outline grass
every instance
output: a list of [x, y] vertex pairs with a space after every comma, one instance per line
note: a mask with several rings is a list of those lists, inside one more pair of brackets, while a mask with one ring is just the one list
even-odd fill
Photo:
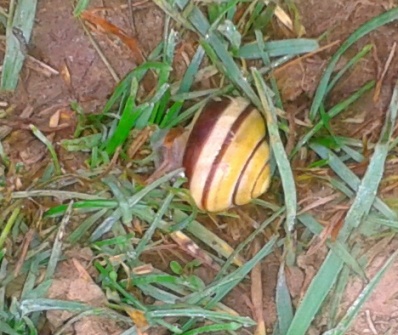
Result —
[[[289, 126], [278, 111], [284, 107], [274, 76], [274, 69], [301, 55], [316, 51], [319, 46], [317, 40], [300, 38], [270, 41], [263, 34], [275, 19], [276, 6], [253, 0], [238, 21], [234, 20], [243, 1], [231, 0], [216, 6], [205, 2], [199, 7], [186, 0], [154, 0], [168, 17], [162, 40], [146, 59], [119, 82], [100, 114], [85, 115], [76, 103], [73, 107], [80, 116], [74, 139], [63, 140], [60, 144], [66, 151], [89, 153], [87, 164], [75, 175], [65, 174], [52, 142], [32, 125], [31, 131], [48, 149], [51, 161], [47, 171], [23, 191], [9, 191], [2, 200], [0, 247], [0, 334], [38, 334], [44, 311], [63, 310], [75, 313], [56, 333], [62, 334], [67, 326], [89, 315], [103, 315], [116, 320], [125, 326], [124, 334], [136, 334], [154, 326], [167, 329], [174, 334], [192, 334], [253, 332], [257, 322], [247, 315], [239, 315], [223, 303], [223, 299], [248, 277], [254, 268], [272, 254], [278, 254], [280, 260], [275, 297], [277, 315], [273, 335], [305, 335], [318, 315], [329, 313], [328, 327], [323, 335], [345, 334], [363, 306], [396, 258], [396, 253], [389, 257], [373, 277], [367, 278], [368, 257], [362, 239], [384, 234], [389, 242], [398, 226], [397, 214], [377, 194], [392, 145], [398, 106], [398, 86], [396, 86], [379, 140], [366, 146], [373, 150], [370, 156], [361, 141], [335, 136], [330, 122], [376, 86], [372, 80], [333, 106], [327, 98], [337, 83], [369, 53], [371, 46], [367, 45], [338, 71], [334, 71], [338, 61], [351, 45], [374, 30], [396, 19], [398, 11], [393, 9], [367, 22], [352, 33], [331, 58], [317, 89], [310, 110], [311, 127], [304, 129], [288, 157], [283, 144], [289, 133]], [[267, 218], [256, 225], [249, 235], [233, 247], [200, 219], [205, 216], [193, 204], [183, 186], [185, 179], [180, 176], [181, 169], [170, 172], [148, 185], [143, 185], [136, 176], [147, 169], [156, 156], [128, 158], [132, 134], [150, 125], [160, 132], [179, 125], [185, 125], [210, 98], [226, 95], [244, 95], [264, 113], [268, 126], [269, 140], [273, 150], [274, 181], [280, 181], [283, 196], [272, 202], [254, 200], [257, 209], [267, 214]], [[299, 303], [292, 299], [287, 276], [290, 267], [296, 264], [298, 256], [307, 252], [310, 239], [321, 239], [326, 230], [315, 216], [301, 210], [297, 177], [291, 167], [298, 153], [305, 149], [319, 158], [307, 168], [308, 173], [320, 168], [333, 170], [335, 176], [316, 177], [337, 195], [336, 205], [350, 205], [335, 238], [325, 238], [328, 253]], [[94, 279], [106, 294], [107, 304], [99, 308], [82, 302], [48, 298], [47, 294], [58, 265], [64, 259], [66, 248], [88, 245], [94, 253], [92, 263], [98, 274]], [[188, 31], [196, 36], [195, 52], [182, 78], [174, 78], [172, 72], [178, 41]], [[344, 311], [339, 310], [349, 279], [354, 275], [368, 282], [352, 305]], [[17, 271], [8, 260], [14, 250], [12, 243], [21, 235], [32, 237]], [[194, 257], [194, 262], [174, 261], [162, 269], [148, 262], [148, 257], [162, 257], [162, 246], [184, 261], [186, 254]], [[361, 179], [350, 170], [349, 164], [364, 161], [366, 153], [370, 160], [364, 175]], [[199, 266], [217, 269], [217, 275], [206, 283], [194, 272]], [[193, 91], [196, 83], [209, 74], [216, 85], [211, 89]], [[247, 252], [253, 241], [268, 232], [273, 232], [254, 255]], [[89, 1], [78, 1], [73, 14], [78, 18], [89, 6]], [[10, 298], [5, 291], [22, 275], [23, 281]], [[41, 227], [40, 236], [29, 235], [34, 221]], [[225, 221], [236, 219], [238, 214], [230, 212], [219, 215]], [[15, 86], [19, 71], [14, 70], [8, 75]], [[151, 90], [141, 92], [147, 78], [151, 78]], [[15, 41], [7, 40], [8, 51], [15, 49]], [[9, 170], [9, 161], [1, 149], [2, 160]], [[245, 64], [254, 60], [261, 64], [254, 68]], [[23, 206], [31, 203], [36, 206], [34, 212]], [[26, 22], [28, 31], [33, 20], [30, 15]], [[148, 303], [142, 294], [158, 303]], [[176, 252], [172, 247], [175, 242], [181, 248]], [[203, 59], [210, 62], [203, 67]]]
[[27, 46], [30, 40], [31, 34], [33, 27], [37, 4], [37, 0], [23, 0], [21, 1], [10, 1], [9, 10], [9, 14], [7, 19], [6, 34], [6, 49], [1, 76], [0, 89], [4, 91], [14, 91], [17, 85], [19, 79], [19, 75], [27, 52]]

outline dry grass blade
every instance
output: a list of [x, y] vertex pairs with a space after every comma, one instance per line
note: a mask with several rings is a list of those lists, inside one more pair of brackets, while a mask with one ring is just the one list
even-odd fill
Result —
[[142, 52], [138, 42], [136, 39], [131, 37], [117, 26], [100, 17], [96, 16], [91, 11], [85, 11], [81, 13], [81, 18], [93, 24], [101, 27], [105, 31], [118, 37], [131, 51], [138, 65], [142, 63], [146, 60], [145, 59]]
[[379, 100], [380, 93], [383, 81], [395, 53], [396, 47], [396, 42], [394, 42], [387, 60], [382, 73], [378, 81], [377, 82], [375, 89], [375, 92], [373, 97], [373, 101], [376, 102]]
[[[263, 303], [262, 273], [261, 275], [262, 269], [261, 262], [254, 267], [251, 273], [251, 278], [252, 282], [251, 289], [252, 303], [253, 301], [255, 315], [255, 319], [257, 323], [257, 326], [255, 334], [258, 335], [266, 335], [266, 331], [264, 318], [263, 313], [264, 308]], [[253, 251], [255, 255], [260, 249], [260, 244], [258, 238], [254, 242], [254, 249]]]

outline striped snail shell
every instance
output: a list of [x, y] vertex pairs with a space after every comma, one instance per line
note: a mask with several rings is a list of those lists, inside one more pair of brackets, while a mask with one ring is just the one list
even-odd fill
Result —
[[183, 157], [183, 162], [190, 192], [195, 202], [200, 209], [210, 212], [219, 212], [234, 206], [246, 204], [266, 191], [270, 183], [270, 171], [269, 160], [270, 152], [266, 137], [266, 123], [261, 113], [244, 98], [223, 98], [218, 101], [212, 101], [204, 107], [194, 122], [190, 131]]

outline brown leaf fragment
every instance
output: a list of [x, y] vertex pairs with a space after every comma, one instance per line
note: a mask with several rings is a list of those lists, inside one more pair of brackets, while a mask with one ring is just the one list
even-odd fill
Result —
[[[263, 299], [262, 276], [262, 272], [261, 261], [255, 265], [255, 266], [251, 272], [251, 293], [253, 305], [254, 307], [255, 319], [257, 323], [257, 327], [254, 335], [266, 335], [266, 330], [264, 318], [263, 313], [264, 308], [263, 303]], [[257, 238], [254, 242], [253, 254], [256, 254], [260, 249], [260, 244]]]

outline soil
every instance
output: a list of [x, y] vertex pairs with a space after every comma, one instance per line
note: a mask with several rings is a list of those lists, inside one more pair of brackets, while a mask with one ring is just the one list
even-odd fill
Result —
[[[29, 50], [30, 55], [58, 71], [59, 75], [46, 76], [41, 72], [24, 66], [16, 94], [4, 95], [1, 100], [12, 106], [10, 119], [26, 118], [45, 127], [57, 111], [70, 116], [70, 102], [77, 101], [87, 113], [96, 113], [101, 110], [117, 82], [108, 70], [91, 43], [78, 20], [74, 18], [70, 2], [62, 0], [41, 0], [39, 4], [36, 21]], [[366, 1], [350, 0], [343, 1], [317, 0], [295, 0], [306, 32], [304, 36], [316, 38], [326, 33], [323, 45], [337, 41], [342, 41], [363, 23], [395, 5], [393, 0]], [[382, 84], [379, 98], [374, 102], [374, 90], [362, 98], [331, 123], [335, 134], [374, 141], [378, 138], [386, 110], [390, 100], [394, 81], [398, 78], [398, 57], [394, 56]], [[331, 95], [328, 104], [332, 105], [356, 91], [367, 81], [379, 79], [392, 48], [394, 42], [398, 40], [398, 21], [383, 27], [360, 40], [341, 58], [340, 67], [367, 44], [372, 44], [373, 50], [347, 75], [339, 83]], [[122, 29], [129, 35], [137, 38], [144, 54], [149, 54], [162, 38], [164, 17], [162, 13], [151, 1], [133, 1], [132, 13], [130, 17], [127, 2], [123, 0], [91, 1], [91, 7], [107, 7], [101, 13], [105, 18]], [[337, 48], [338, 44], [279, 73], [277, 77], [287, 112], [303, 121], [307, 120], [308, 109], [318, 81], [329, 58]], [[398, 333], [398, 303], [394, 284], [398, 281], [398, 264], [395, 264], [383, 279], [350, 329], [349, 335]], [[27, 130], [20, 125], [7, 130], [8, 136], [4, 142], [5, 150], [14, 162], [21, 160], [33, 171], [40, 171], [49, 159], [44, 153], [44, 146]], [[128, 48], [115, 37], [94, 30], [93, 34], [119, 79], [137, 65], [137, 61]], [[276, 320], [274, 298], [280, 255], [273, 255], [263, 264], [262, 269], [264, 316], [266, 327], [271, 330]], [[299, 298], [306, 283], [314, 276], [324, 254], [323, 249], [316, 257], [303, 255], [298, 266], [288, 270], [289, 284], [295, 299]], [[253, 316], [253, 305], [250, 299], [250, 282], [246, 281], [225, 299], [225, 303], [244, 315]], [[386, 247], [378, 250], [366, 274], [371, 278], [392, 250], [396, 250], [398, 242], [394, 240]], [[356, 278], [352, 278], [341, 307], [343, 312], [355, 298], [365, 283]], [[320, 198], [330, 195], [319, 185], [309, 191], [306, 185], [299, 185], [302, 189], [299, 200]], [[322, 222], [328, 221], [334, 209], [331, 203], [311, 211]], [[229, 230], [219, 233], [234, 246], [245, 236], [234, 234], [232, 225]], [[326, 311], [324, 317], [316, 318], [311, 334], [320, 334], [327, 321]], [[68, 169], [76, 170], [82, 163], [66, 154], [60, 160], [69, 161]], [[55, 132], [54, 141], [73, 136], [70, 128]], [[389, 162], [388, 176], [396, 176], [398, 171], [394, 163]], [[197, 273], [206, 281], [215, 274], [197, 269]], [[393, 189], [382, 195], [386, 199], [395, 197]], [[151, 261], [149, 255], [145, 255], [153, 264], [159, 263], [157, 256]], [[296, 161], [295, 167], [305, 166], [305, 162]], [[21, 182], [15, 182], [14, 189], [22, 188]], [[172, 253], [165, 253], [166, 257], [172, 259]], [[359, 175], [364, 171], [357, 167]]]

